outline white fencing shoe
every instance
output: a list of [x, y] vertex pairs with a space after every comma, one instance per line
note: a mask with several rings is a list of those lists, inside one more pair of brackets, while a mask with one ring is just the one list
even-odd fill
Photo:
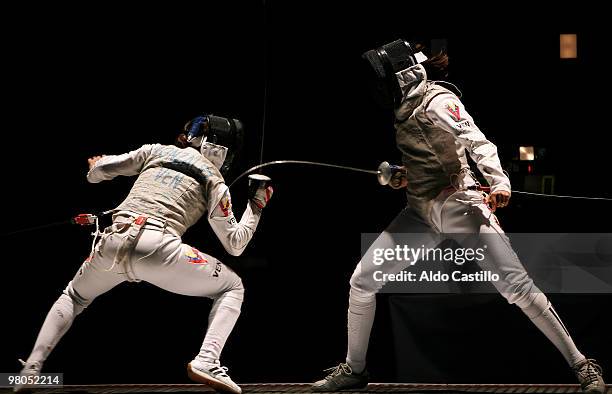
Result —
[[236, 383], [235, 384], [227, 373], [227, 368], [220, 365], [219, 360], [215, 363], [208, 363], [195, 359], [187, 365], [187, 372], [190, 379], [196, 382], [205, 384], [218, 391], [223, 392], [237, 394], [241, 394], [242, 392], [241, 388]]
[[574, 365], [573, 369], [580, 383], [584, 393], [596, 393], [598, 394], [606, 392], [606, 386], [603, 380], [603, 375], [602, 368], [592, 359], [586, 359]]

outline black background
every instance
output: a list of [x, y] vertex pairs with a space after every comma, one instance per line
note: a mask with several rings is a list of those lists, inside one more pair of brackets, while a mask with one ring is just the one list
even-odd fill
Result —
[[[240, 168], [258, 164], [263, 140], [263, 161], [285, 159], [317, 160], [374, 169], [383, 160], [398, 161], [390, 114], [377, 108], [359, 79], [360, 53], [396, 38], [446, 38], [451, 62], [450, 79], [462, 89], [464, 103], [482, 130], [498, 145], [503, 162], [512, 160], [521, 144], [548, 148], [541, 168], [556, 175], [556, 191], [562, 194], [612, 196], [608, 147], [609, 121], [608, 38], [594, 8], [568, 9], [514, 3], [481, 9], [456, 2], [417, 7], [413, 2], [372, 2], [368, 4], [270, 1], [243, 3], [235, 2], [180, 9], [165, 4], [132, 8], [105, 3], [89, 8], [55, 6], [2, 10], [2, 145], [3, 235], [1, 371], [18, 371], [17, 357], [26, 358], [46, 313], [89, 251], [89, 230], [71, 225], [10, 235], [14, 231], [116, 206], [126, 196], [133, 179], [119, 179], [93, 186], [85, 181], [86, 159], [91, 155], [121, 153], [151, 142], [171, 143], [185, 121], [202, 112], [238, 117], [247, 125], [247, 141]], [[380, 187], [372, 176], [339, 171], [287, 166], [267, 169], [275, 184], [275, 195], [250, 246], [241, 258], [227, 257], [205, 223], [194, 226], [184, 240], [228, 263], [240, 273], [247, 289], [243, 312], [222, 358], [237, 382], [310, 381], [345, 357], [348, 280], [360, 255], [360, 232], [380, 232], [404, 205], [403, 193]], [[144, 283], [122, 285], [102, 296], [81, 315], [46, 363], [45, 370], [65, 373], [67, 383], [155, 383], [185, 382], [184, 365], [196, 355], [204, 335], [210, 301], [171, 294]], [[412, 325], [423, 333], [425, 350], [412, 361], [462, 365], [464, 381], [573, 381], [560, 356], [517, 310], [500, 298], [441, 300], [415, 298], [413, 313], [434, 310], [435, 318], [413, 319]], [[610, 203], [513, 197], [513, 205], [498, 214], [507, 232], [609, 232]], [[610, 296], [552, 295], [582, 349], [606, 365], [612, 365], [608, 320]], [[380, 303], [368, 361], [375, 381], [403, 379], [395, 364], [410, 361], [393, 335], [385, 295]], [[579, 60], [559, 60], [559, 33], [579, 33]], [[245, 201], [245, 182], [234, 187], [233, 200], [239, 214]], [[265, 138], [262, 133], [265, 86], [267, 90]], [[449, 314], [435, 305], [462, 305]]]

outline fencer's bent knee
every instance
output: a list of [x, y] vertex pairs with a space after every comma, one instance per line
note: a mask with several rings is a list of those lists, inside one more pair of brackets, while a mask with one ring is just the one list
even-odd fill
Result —
[[213, 305], [213, 311], [220, 309], [225, 309], [233, 311], [240, 313], [242, 303], [244, 299], [244, 287], [240, 278], [237, 275], [235, 280], [232, 286], [219, 296], [215, 298]]
[[350, 300], [354, 302], [371, 303], [375, 297], [377, 290], [370, 281], [365, 280], [361, 268], [361, 264], [359, 264], [355, 270], [350, 280]]
[[245, 289], [241, 278], [237, 276], [237, 279], [234, 284], [231, 291], [233, 297], [239, 299], [241, 303], [244, 299], [244, 295]]
[[50, 314], [55, 314], [54, 321], [59, 331], [63, 332], [71, 326], [72, 322], [77, 315], [81, 313], [84, 307], [77, 303], [67, 293], [63, 293], [54, 304], [49, 313]]
[[243, 302], [245, 290], [242, 281], [240, 277], [236, 275], [236, 279], [232, 284], [226, 291], [219, 296], [214, 298], [218, 301], [218, 300], [222, 299], [225, 301], [221, 303], [224, 307], [228, 307], [240, 311], [242, 302]]
[[530, 319], [534, 319], [541, 315], [548, 307], [549, 303], [548, 299], [534, 283], [526, 273], [519, 281], [512, 283], [505, 289], [501, 293], [507, 300], [510, 304], [514, 304], [520, 308]]
[[90, 304], [92, 300], [86, 299], [79, 294], [73, 287], [71, 281], [63, 292], [58, 301], [65, 297], [64, 299], [72, 305], [76, 314], [80, 313], [84, 309]]
[[[495, 268], [495, 271], [499, 274], [500, 280], [493, 283], [501, 295], [505, 297], [510, 304], [515, 304], [522, 308], [530, 304], [536, 292], [540, 292], [517, 258], [514, 264], [507, 264], [508, 268]], [[498, 261], [492, 265], [502, 264]]]
[[351, 277], [349, 282], [352, 290], [354, 289], [360, 291], [367, 291], [367, 285], [363, 279], [361, 277], [362, 275], [360, 265], [358, 265], [354, 271]]

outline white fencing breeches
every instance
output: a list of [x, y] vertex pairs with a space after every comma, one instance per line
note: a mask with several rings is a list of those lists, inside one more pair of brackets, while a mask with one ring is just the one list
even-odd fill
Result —
[[186, 295], [213, 298], [214, 302], [209, 317], [208, 327], [199, 356], [211, 362], [218, 360], [225, 343], [239, 316], [244, 293], [244, 289], [240, 278], [236, 273], [213, 257], [205, 254], [190, 246], [182, 243], [181, 238], [150, 225], [146, 225], [135, 241], [132, 251], [122, 263], [116, 264], [115, 257], [128, 236], [128, 226], [111, 231], [109, 227], [102, 236], [93, 253], [83, 264], [49, 312], [40, 331], [28, 362], [44, 362], [57, 343], [69, 328], [76, 316], [98, 296], [127, 280], [143, 280], [174, 293]]
[[372, 250], [393, 248], [401, 241], [397, 238], [403, 233], [413, 233], [410, 239], [415, 240], [415, 246], [435, 247], [439, 242], [438, 233], [453, 234], [488, 234], [486, 240], [487, 248], [486, 257], [480, 265], [482, 269], [498, 275], [501, 279], [493, 284], [496, 288], [509, 302], [517, 305], [549, 339], [559, 350], [571, 366], [584, 359], [583, 355], [578, 351], [566, 329], [546, 297], [535, 285], [512, 248], [509, 240], [499, 225], [497, 220], [483, 201], [483, 196], [477, 191], [463, 191], [445, 190], [436, 198], [425, 212], [420, 213], [409, 207], [405, 208], [373, 243], [357, 266], [350, 281], [350, 290], [348, 316], [348, 343], [347, 362], [355, 372], [360, 372], [365, 368], [367, 349], [375, 313], [376, 301], [375, 295], [385, 283], [371, 280], [374, 271], [392, 274], [399, 272], [407, 268], [408, 264], [375, 265], [372, 261]]

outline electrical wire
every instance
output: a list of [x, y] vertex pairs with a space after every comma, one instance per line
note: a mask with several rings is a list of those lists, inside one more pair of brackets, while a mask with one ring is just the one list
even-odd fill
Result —
[[572, 199], [591, 200], [608, 201], [612, 201], [612, 198], [598, 197], [575, 196], [567, 195], [560, 195], [550, 194], [538, 193], [528, 192], [516, 190], [512, 190], [512, 193], [527, 195], [531, 196], [546, 197], [559, 198]]

